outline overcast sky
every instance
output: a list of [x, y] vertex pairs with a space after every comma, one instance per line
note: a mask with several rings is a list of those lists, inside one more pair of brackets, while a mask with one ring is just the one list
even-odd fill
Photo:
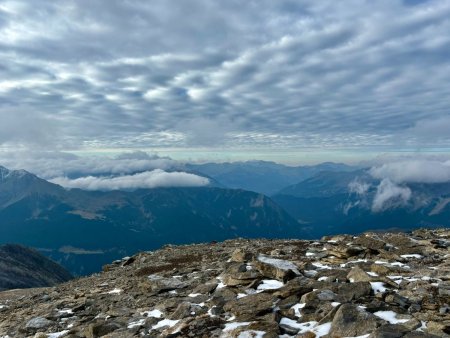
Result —
[[207, 160], [261, 158], [287, 162], [308, 157], [310, 161], [349, 159], [364, 159], [369, 155], [400, 152], [449, 153], [450, 146], [450, 1], [387, 0], [369, 1], [306, 0], [302, 1], [244, 0], [154, 0], [150, 1], [132, 0], [2, 0], [0, 4], [0, 151], [33, 150], [74, 151], [78, 153], [98, 153], [140, 149], [174, 157]]

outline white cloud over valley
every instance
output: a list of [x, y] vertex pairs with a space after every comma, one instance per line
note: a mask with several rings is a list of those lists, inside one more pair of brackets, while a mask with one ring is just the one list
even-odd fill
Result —
[[127, 175], [112, 177], [96, 177], [92, 176], [82, 177], [74, 179], [70, 179], [66, 177], [57, 177], [50, 180], [50, 182], [57, 184], [70, 189], [77, 188], [85, 190], [99, 190], [103, 191], [118, 190], [132, 190], [144, 188], [175, 187], [199, 187], [208, 185], [209, 181], [207, 178], [184, 172], [166, 172], [156, 168], [155, 170], [131, 175]]

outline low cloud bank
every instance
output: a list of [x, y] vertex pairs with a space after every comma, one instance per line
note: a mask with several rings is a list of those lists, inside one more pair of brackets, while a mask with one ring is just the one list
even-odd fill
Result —
[[131, 175], [127, 175], [115, 177], [98, 177], [90, 176], [73, 179], [65, 177], [59, 177], [49, 180], [54, 183], [70, 189], [75, 188], [86, 190], [99, 190], [103, 191], [118, 190], [130, 190], [142, 188], [175, 187], [199, 187], [208, 185], [210, 181], [206, 178], [185, 172], [168, 172], [158, 169], [155, 170]]
[[53, 151], [45, 152], [25, 152], [16, 152], [0, 153], [0, 164], [10, 169], [24, 169], [48, 180], [63, 177], [76, 178], [90, 176], [103, 176], [130, 175], [140, 172], [151, 171], [157, 169], [167, 170], [176, 168], [180, 164], [168, 157], [161, 157], [155, 154], [151, 154], [141, 151], [129, 152], [123, 153], [113, 157], [105, 156], [78, 156], [70, 153]]
[[442, 183], [450, 181], [450, 161], [426, 160], [419, 159], [421, 160], [407, 160], [383, 164], [379, 166], [376, 166], [370, 169], [370, 174], [375, 178], [380, 179], [384, 179], [386, 178], [396, 183]]

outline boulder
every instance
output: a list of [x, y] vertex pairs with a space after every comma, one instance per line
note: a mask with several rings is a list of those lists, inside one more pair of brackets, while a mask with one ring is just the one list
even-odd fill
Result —
[[256, 319], [256, 318], [272, 311], [272, 310], [275, 305], [277, 298], [270, 294], [264, 293], [258, 293], [260, 294], [255, 294], [231, 301], [227, 303], [223, 307], [225, 311], [230, 312], [235, 316], [237, 320], [242, 321], [251, 321]]
[[372, 281], [372, 278], [363, 270], [360, 267], [356, 266], [351, 269], [351, 270], [347, 275], [347, 279], [351, 282], [368, 282]]
[[301, 275], [301, 274], [296, 265], [290, 261], [285, 260], [271, 257], [263, 255], [259, 255], [255, 264], [256, 268], [260, 271], [262, 275], [268, 278], [275, 279], [285, 282], [296, 277]]
[[379, 319], [375, 316], [354, 304], [344, 304], [340, 306], [333, 319], [329, 335], [333, 338], [348, 337], [354, 337], [372, 333], [378, 326]]

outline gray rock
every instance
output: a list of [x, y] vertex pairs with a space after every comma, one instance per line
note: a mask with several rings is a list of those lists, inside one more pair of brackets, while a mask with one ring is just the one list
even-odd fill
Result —
[[301, 275], [296, 265], [289, 261], [263, 255], [259, 255], [255, 264], [256, 268], [260, 271], [262, 275], [268, 278], [275, 279], [285, 282], [296, 277]]
[[34, 318], [33, 318], [27, 322], [25, 327], [28, 329], [43, 329], [48, 327], [52, 325], [54, 323], [53, 322], [43, 317], [36, 317]]

